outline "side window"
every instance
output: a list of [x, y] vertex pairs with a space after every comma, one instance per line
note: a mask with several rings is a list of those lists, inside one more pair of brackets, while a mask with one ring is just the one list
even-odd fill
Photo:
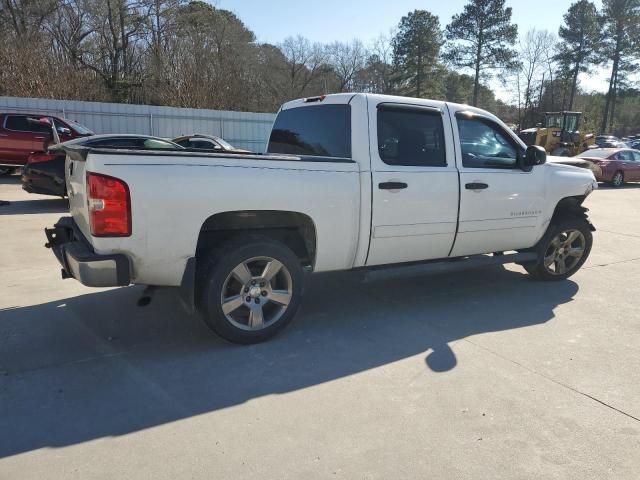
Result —
[[195, 139], [190, 141], [190, 148], [202, 149], [205, 150], [212, 150], [215, 148], [215, 144], [211, 141], [207, 140], [195, 140]]
[[378, 110], [378, 151], [383, 162], [389, 165], [442, 167], [447, 165], [444, 133], [442, 116], [440, 112], [433, 112], [423, 109], [415, 109], [393, 106], [380, 106]]
[[142, 143], [139, 138], [132, 137], [130, 138], [109, 138], [87, 142], [90, 146], [98, 148], [111, 148], [134, 149], [142, 147]]
[[616, 159], [618, 160], [625, 161], [631, 161], [633, 160], [633, 156], [631, 152], [629, 151], [621, 151], [616, 155]]
[[460, 137], [463, 166], [469, 168], [494, 168], [511, 169], [516, 167], [519, 147], [500, 126], [481, 119], [458, 116], [457, 121]]
[[9, 130], [38, 133], [51, 133], [51, 127], [44, 125], [40, 125], [27, 119], [31, 118], [37, 121], [39, 117], [29, 117], [25, 115], [8, 115], [6, 118], [5, 128]]
[[640, 162], [640, 151], [636, 151], [638, 152], [632, 152], [633, 157], [634, 155], [634, 160]]

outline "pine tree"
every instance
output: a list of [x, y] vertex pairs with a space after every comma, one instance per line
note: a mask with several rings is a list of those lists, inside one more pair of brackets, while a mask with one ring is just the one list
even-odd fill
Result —
[[451, 22], [446, 28], [446, 39], [453, 42], [443, 57], [457, 67], [466, 68], [471, 68], [475, 71], [474, 80], [473, 105], [477, 105], [480, 88], [480, 80], [483, 75], [488, 75], [490, 70], [516, 68], [516, 52], [512, 49], [517, 39], [517, 25], [511, 24], [512, 8], [505, 8], [505, 0], [471, 0], [464, 8], [462, 13], [454, 15]]
[[438, 90], [435, 84], [439, 67], [438, 60], [442, 43], [442, 34], [438, 17], [425, 10], [415, 10], [402, 18], [396, 35], [392, 41], [394, 65], [398, 73], [397, 78], [401, 90], [419, 98], [427, 93], [436, 96], [434, 90]]
[[596, 6], [588, 0], [580, 0], [571, 5], [564, 17], [564, 23], [559, 30], [559, 34], [561, 41], [558, 46], [558, 51], [554, 57], [558, 63], [561, 75], [570, 81], [570, 96], [567, 109], [572, 110], [576, 94], [578, 75], [582, 72], [588, 72], [591, 65], [598, 62], [597, 48], [601, 38], [600, 22]]
[[604, 109], [601, 127], [602, 132], [612, 128], [618, 91], [628, 75], [638, 69], [635, 61], [640, 55], [640, 0], [603, 0], [602, 16], [604, 27], [602, 46], [602, 52], [612, 64], [609, 86]]

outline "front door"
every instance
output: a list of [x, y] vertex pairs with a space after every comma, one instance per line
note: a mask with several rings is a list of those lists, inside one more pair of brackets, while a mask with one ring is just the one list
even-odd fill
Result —
[[406, 262], [447, 257], [452, 246], [456, 228], [459, 195], [458, 174], [456, 167], [451, 126], [446, 116], [446, 107], [443, 103], [415, 100], [410, 103], [378, 103], [373, 96], [369, 104], [369, 120], [372, 143], [376, 148], [371, 150], [372, 178], [372, 224], [370, 248], [366, 265], [374, 265]]
[[462, 256], [528, 248], [535, 244], [543, 221], [544, 169], [537, 167], [526, 173], [517, 166], [518, 155], [524, 155], [524, 148], [504, 126], [494, 120], [478, 115], [459, 112], [454, 116], [457, 127], [455, 134], [461, 147], [459, 161], [461, 191], [459, 229], [451, 256]]

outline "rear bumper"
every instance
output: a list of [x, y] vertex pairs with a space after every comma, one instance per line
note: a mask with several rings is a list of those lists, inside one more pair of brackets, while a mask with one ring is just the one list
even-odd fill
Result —
[[86, 286], [95, 287], [125, 286], [130, 284], [130, 263], [127, 255], [119, 254], [101, 255], [95, 253], [92, 247], [79, 230], [71, 217], [63, 217], [51, 228], [44, 229], [48, 242], [46, 246], [52, 250], [62, 267], [62, 278], [74, 278]]

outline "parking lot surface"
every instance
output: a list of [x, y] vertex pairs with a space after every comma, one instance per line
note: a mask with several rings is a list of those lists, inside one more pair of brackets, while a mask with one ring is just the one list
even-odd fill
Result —
[[567, 282], [533, 283], [517, 265], [433, 274], [425, 267], [377, 273], [362, 281], [359, 275], [341, 273], [312, 277], [298, 319], [274, 341], [248, 347], [229, 345], [211, 334], [198, 317], [185, 314], [172, 291], [160, 291], [146, 309], [135, 306], [142, 288], [89, 289], [72, 280], [61, 281], [57, 261], [44, 246], [43, 228], [67, 213], [65, 200], [22, 193], [18, 177], [0, 177], [0, 199], [12, 202], [0, 211], [0, 479], [205, 478], [225, 479], [396, 478], [490, 479], [638, 479], [640, 460], [640, 185], [598, 190], [587, 201], [596, 231], [593, 252], [586, 266]]

